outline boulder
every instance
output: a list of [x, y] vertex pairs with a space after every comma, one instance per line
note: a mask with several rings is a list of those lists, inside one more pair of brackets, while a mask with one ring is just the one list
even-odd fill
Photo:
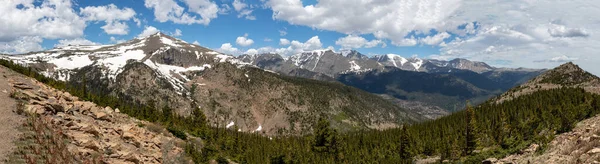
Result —
[[25, 111], [32, 114], [40, 114], [40, 115], [45, 113], [45, 108], [39, 105], [26, 105], [25, 107]]
[[99, 111], [99, 112], [92, 113], [93, 117], [96, 119], [101, 120], [110, 121], [109, 116], [104, 112]]
[[600, 153], [600, 148], [594, 148], [590, 150], [586, 153], [589, 154], [595, 154]]
[[49, 105], [49, 106], [52, 111], [56, 113], [57, 112], [65, 112], [66, 110], [65, 111], [65, 106], [63, 106], [63, 104], [56, 103], [52, 103], [50, 104]]
[[131, 139], [133, 139], [135, 136], [133, 133], [126, 131], [124, 132], [123, 133], [122, 138], [126, 140]]
[[112, 108], [108, 106], [107, 105], [104, 109], [104, 111], [108, 112], [106, 113], [110, 113], [114, 112]]
[[42, 101], [42, 98], [36, 94], [32, 93], [28, 91], [25, 91], [21, 92], [22, 94], [28, 97], [29, 97], [29, 99], [40, 101]]
[[74, 101], [74, 97], [68, 92], [64, 92], [62, 96], [62, 98], [63, 98], [67, 101]]
[[33, 87], [21, 82], [16, 82], [18, 83], [13, 84], [13, 87], [23, 90], [33, 89]]
[[122, 158], [126, 159], [125, 160], [125, 161], [132, 162], [136, 164], [142, 163], [141, 162], [140, 158], [136, 155], [132, 153], [130, 153]]
[[85, 148], [90, 149], [96, 151], [100, 150], [100, 144], [98, 143], [94, 140], [89, 140], [89, 141], [81, 145]]
[[495, 158], [489, 158], [487, 159], [483, 161], [482, 160], [482, 164], [493, 164], [497, 162], [498, 160]]
[[92, 134], [95, 136], [100, 136], [101, 134], [100, 130], [94, 126], [90, 125], [87, 126], [81, 129], [83, 131], [87, 133]]

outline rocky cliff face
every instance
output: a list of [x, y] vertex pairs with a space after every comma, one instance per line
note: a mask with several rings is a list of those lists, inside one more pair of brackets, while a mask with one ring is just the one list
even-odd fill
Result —
[[[11, 87], [11, 96], [20, 102], [15, 111], [26, 115], [32, 115], [26, 129], [32, 129], [21, 139], [26, 143], [36, 143], [29, 146], [25, 145], [18, 149], [24, 155], [15, 154], [16, 157], [10, 159], [8, 163], [17, 162], [21, 159], [42, 161], [43, 156], [36, 155], [39, 150], [56, 151], [50, 163], [57, 162], [63, 163], [78, 162], [133, 163], [143, 163], [188, 162], [182, 157], [183, 148], [178, 147], [183, 141], [174, 137], [162, 127], [156, 126], [148, 122], [131, 118], [124, 114], [119, 113], [119, 109], [112, 109], [108, 107], [102, 107], [90, 102], [82, 101], [68, 93], [56, 90], [32, 79], [17, 75], [8, 77], [8, 82]], [[34, 152], [30, 147], [44, 147]], [[37, 142], [26, 142], [30, 139], [37, 139]], [[5, 67], [0, 66], [0, 70], [7, 71]], [[42, 136], [52, 136], [46, 139]]]

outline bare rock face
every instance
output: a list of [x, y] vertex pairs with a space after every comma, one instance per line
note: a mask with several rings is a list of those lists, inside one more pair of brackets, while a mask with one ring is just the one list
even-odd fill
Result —
[[596, 135], [600, 133], [600, 115], [587, 119], [578, 123], [574, 129], [570, 132], [561, 134], [555, 137], [547, 146], [544, 152], [540, 154], [535, 152], [539, 149], [539, 145], [535, 144], [530, 145], [529, 147], [521, 151], [521, 153], [511, 155], [492, 163], [600, 163], [600, 136]]
[[[113, 109], [109, 107], [100, 107], [93, 103], [85, 101], [81, 101], [76, 97], [68, 93], [56, 90], [46, 86], [41, 83], [23, 78], [19, 82], [12, 84], [13, 90], [17, 98], [25, 101], [24, 107], [23, 111], [37, 116], [41, 119], [47, 121], [52, 127], [56, 127], [55, 131], [60, 131], [71, 141], [67, 145], [68, 151], [73, 154], [82, 157], [82, 159], [91, 159], [93, 154], [100, 154], [103, 163], [163, 163], [163, 160], [171, 157], [166, 155], [179, 155], [183, 152], [182, 148], [175, 146], [162, 146], [166, 143], [179, 142], [184, 142], [177, 138], [160, 133], [150, 131], [137, 125], [150, 123], [131, 118], [124, 114], [119, 113], [118, 109]], [[171, 152], [165, 155], [161, 152]]]

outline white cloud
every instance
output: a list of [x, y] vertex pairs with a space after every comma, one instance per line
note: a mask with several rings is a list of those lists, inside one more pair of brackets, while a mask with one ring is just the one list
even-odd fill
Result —
[[543, 60], [533, 61], [535, 62], [539, 62], [543, 63], [548, 62], [553, 62], [562, 64], [562, 63], [574, 61], [578, 60], [578, 58], [573, 57], [569, 57], [565, 55], [561, 55], [563, 56], [559, 56], [553, 57], [547, 60]]
[[231, 7], [227, 4], [221, 4], [221, 8], [219, 10], [218, 14], [225, 15], [225, 14], [229, 14], [229, 12], [231, 9]]
[[217, 51], [222, 52], [220, 53], [235, 55], [240, 55], [240, 53], [241, 53], [239, 49], [232, 46], [231, 43], [226, 43], [222, 44], [220, 48], [217, 49]]
[[270, 38], [265, 38], [264, 41], [267, 42], [271, 42], [274, 41]]
[[420, 41], [422, 44], [429, 45], [440, 45], [438, 44], [443, 43], [444, 39], [446, 39], [450, 37], [451, 36], [450, 34], [446, 32], [441, 32], [443, 33], [439, 33], [433, 36], [428, 36], [424, 38], [421, 38]]
[[83, 38], [78, 38], [74, 39], [69, 39], [59, 40], [59, 43], [54, 46], [56, 47], [63, 47], [71, 45], [101, 45], [98, 43], [96, 43]]
[[14, 54], [15, 53], [24, 53], [32, 51], [40, 51], [44, 49], [43, 48], [40, 44], [44, 41], [41, 37], [34, 37], [28, 36], [26, 37], [21, 37], [15, 40], [8, 42], [0, 42], [0, 53]]
[[283, 30], [279, 30], [280, 36], [286, 36], [287, 34], [287, 32]]
[[[28, 40], [37, 37], [44, 39], [76, 38], [83, 36], [83, 32], [86, 26], [86, 22], [73, 10], [71, 0], [45, 0], [41, 2], [36, 1], [34, 6], [34, 1], [30, 0], [24, 1], [12, 1], [3, 1], [0, 7], [0, 42], [6, 42], [19, 43], [19, 41]], [[19, 8], [16, 6], [22, 6]]]
[[[185, 8], [177, 4], [177, 2], [173, 0], [145, 0], [144, 4], [146, 8], [153, 9], [154, 11], [155, 20], [162, 22], [172, 21], [173, 23], [182, 24], [199, 24], [208, 25], [212, 19], [218, 18], [219, 7], [213, 2], [209, 0], [182, 0], [187, 6], [187, 13]], [[194, 14], [188, 12], [190, 12], [196, 13]]]
[[301, 0], [270, 0], [266, 3], [273, 11], [273, 19], [282, 20], [286, 21], [294, 25], [304, 25], [314, 28], [339, 32], [349, 34], [372, 34], [381, 39], [389, 39], [394, 43], [400, 43], [404, 42], [404, 38], [412, 31], [419, 31], [427, 34], [431, 29], [435, 29], [439, 31], [446, 31], [448, 27], [456, 28], [453, 23], [445, 21], [461, 6], [461, 0], [431, 0], [427, 1], [417, 0], [405, 0], [401, 1], [383, 0], [379, 1], [365, 0], [337, 0], [317, 1], [317, 4], [304, 6]]
[[237, 37], [236, 41], [236, 45], [237, 44], [241, 46], [246, 47], [251, 45], [255, 42], [251, 39], [247, 38], [248, 36], [248, 34], [246, 34], [243, 36]]
[[379, 40], [373, 40], [369, 41], [366, 39], [360, 36], [354, 35], [348, 35], [348, 36], [340, 38], [335, 42], [336, 45], [340, 45], [343, 49], [354, 49], [366, 47], [364, 48], [370, 48], [375, 47], [381, 44], [383, 47], [385, 44], [383, 41]]
[[245, 54], [254, 55], [259, 53], [258, 50], [254, 49], [250, 49], [248, 50], [243, 54]]
[[122, 22], [109, 22], [104, 26], [100, 27], [105, 31], [105, 33], [113, 35], [127, 35], [129, 31], [128, 30], [128, 25]]
[[110, 43], [116, 43], [117, 44], [126, 42], [126, 40], [122, 39], [117, 39], [114, 37], [110, 37]]
[[136, 13], [132, 8], [127, 8], [119, 9], [115, 4], [110, 4], [106, 6], [89, 6], [80, 9], [80, 13], [85, 20], [90, 21], [103, 21], [107, 24], [101, 27], [107, 34], [116, 35], [128, 35], [128, 25], [122, 21], [127, 21], [135, 18]]
[[392, 44], [398, 46], [413, 46], [417, 45], [418, 41], [418, 40], [414, 38], [414, 36], [409, 37], [411, 38], [403, 38], [397, 41], [392, 41]]
[[285, 45], [289, 45], [290, 43], [291, 42], [287, 39], [283, 38], [281, 38], [279, 44], [285, 46]]
[[296, 40], [294, 40], [290, 42], [288, 47], [286, 48], [280, 48], [270, 51], [279, 54], [287, 56], [299, 53], [306, 51], [309, 51], [322, 49], [323, 46], [318, 36], [313, 36], [308, 40], [304, 43]]
[[199, 45], [200, 45], [200, 44], [197, 40], [192, 43], [192, 44]]
[[578, 28], [569, 28], [563, 25], [559, 25], [553, 24], [552, 26], [548, 28], [548, 32], [551, 36], [556, 37], [587, 37], [590, 35], [586, 30]]
[[256, 20], [256, 17], [252, 15], [253, 10], [249, 9], [252, 7], [243, 2], [243, 0], [234, 0], [232, 3], [232, 5], [235, 11], [238, 12], [238, 18], [244, 17], [249, 20]]
[[182, 31], [180, 29], [176, 29], [175, 32], [174, 31], [171, 35], [174, 37], [177, 37], [182, 36]]
[[158, 32], [159, 32], [161, 31], [156, 28], [152, 26], [146, 26], [144, 30], [136, 37], [141, 38], [148, 36], [149, 36]]
[[592, 73], [600, 75], [600, 58], [595, 56], [600, 48], [600, 36], [596, 35], [600, 32], [600, 18], [596, 17], [600, 12], [596, 7], [600, 5], [600, 1], [586, 1], [582, 0], [568, 1], [537, 1], [520, 0], [516, 1], [467, 1], [456, 11], [456, 15], [446, 21], [456, 24], [463, 24], [467, 22], [477, 22], [477, 28], [471, 28], [472, 35], [449, 42], [440, 50], [441, 54], [432, 56], [438, 58], [452, 58], [459, 57], [488, 62], [493, 65], [503, 67], [522, 67], [545, 68], [555, 67], [563, 62], [573, 61]]

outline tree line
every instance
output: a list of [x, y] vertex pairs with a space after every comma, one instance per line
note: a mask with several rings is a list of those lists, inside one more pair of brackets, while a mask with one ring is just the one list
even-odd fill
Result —
[[443, 160], [455, 161], [469, 163], [473, 162], [478, 163], [485, 158], [494, 157], [498, 158], [508, 154], [515, 153], [533, 143], [542, 144], [542, 149], [556, 134], [570, 131], [576, 123], [600, 113], [600, 96], [589, 93], [580, 88], [563, 88], [539, 91], [500, 103], [489, 101], [475, 107], [468, 106], [465, 110], [434, 120], [381, 131], [369, 130], [341, 133], [330, 127], [328, 116], [321, 116], [313, 127], [313, 134], [304, 136], [278, 136], [270, 138], [254, 133], [245, 133], [209, 126], [201, 109], [195, 107], [191, 116], [185, 117], [177, 115], [167, 106], [157, 107], [151, 102], [137, 102], [125, 95], [110, 96], [87, 89], [86, 85], [79, 85], [58, 81], [44, 76], [29, 68], [0, 58], [0, 64], [22, 74], [29, 76], [57, 89], [69, 92], [74, 95], [102, 106], [109, 106], [120, 109], [124, 113], [136, 118], [150, 121], [163, 125], [176, 136], [186, 140], [188, 144], [185, 149], [186, 155], [196, 163], [205, 163], [212, 159], [222, 163], [229, 160], [241, 163], [411, 163], [414, 159], [437, 155]]

